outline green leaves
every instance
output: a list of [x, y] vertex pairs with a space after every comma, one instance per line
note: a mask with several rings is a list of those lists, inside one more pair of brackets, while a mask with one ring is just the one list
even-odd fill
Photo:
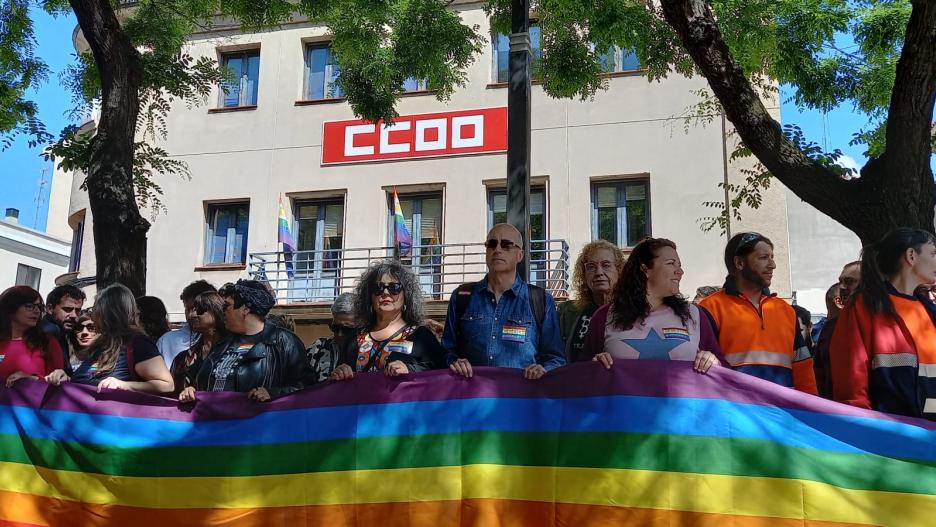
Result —
[[303, 6], [306, 15], [327, 25], [333, 33], [332, 48], [342, 69], [337, 82], [344, 92], [355, 114], [367, 119], [391, 121], [396, 114], [394, 108], [404, 81], [409, 78], [426, 80], [439, 100], [447, 100], [456, 89], [466, 84], [466, 68], [472, 63], [486, 41], [478, 32], [477, 27], [464, 26], [457, 12], [449, 9], [447, 2], [439, 0], [399, 0], [392, 2], [378, 2], [366, 0], [331, 0], [323, 6]]
[[26, 92], [35, 88], [48, 77], [48, 70], [44, 62], [35, 55], [36, 41], [29, 11], [30, 0], [0, 0], [0, 149], [7, 149], [19, 135], [30, 136], [30, 146], [40, 144], [53, 139], [37, 117], [38, 109], [34, 103], [26, 99]]

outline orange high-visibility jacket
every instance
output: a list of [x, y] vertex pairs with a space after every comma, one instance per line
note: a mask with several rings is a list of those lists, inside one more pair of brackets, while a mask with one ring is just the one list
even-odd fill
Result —
[[711, 317], [724, 355], [734, 369], [785, 386], [816, 395], [817, 391], [812, 357], [803, 339], [794, 309], [788, 303], [765, 290], [759, 309], [738, 291], [732, 280], [727, 280], [723, 289], [703, 300], [701, 305]]

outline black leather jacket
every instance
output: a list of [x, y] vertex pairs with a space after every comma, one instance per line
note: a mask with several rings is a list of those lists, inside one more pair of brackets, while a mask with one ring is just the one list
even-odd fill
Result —
[[[226, 387], [226, 391], [246, 392], [258, 387], [265, 387], [272, 398], [298, 391], [304, 387], [303, 379], [307, 378], [309, 365], [305, 360], [305, 348], [299, 337], [289, 331], [267, 323], [258, 341], [253, 348], [242, 356], [235, 367], [236, 374], [233, 386]], [[235, 343], [235, 339], [242, 339], [241, 335], [234, 335], [215, 345], [204, 361], [196, 376], [195, 383], [196, 390], [203, 391], [211, 389], [210, 385], [212, 373], [227, 349]]]

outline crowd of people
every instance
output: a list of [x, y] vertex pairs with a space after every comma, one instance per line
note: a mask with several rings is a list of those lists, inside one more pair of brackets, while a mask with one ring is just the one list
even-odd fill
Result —
[[511, 368], [532, 381], [571, 362], [593, 361], [599, 369], [636, 359], [683, 361], [701, 375], [716, 367], [730, 368], [790, 388], [864, 408], [936, 420], [936, 306], [933, 301], [936, 278], [936, 238], [931, 232], [898, 228], [862, 251], [861, 260], [848, 264], [826, 294], [827, 316], [813, 326], [811, 313], [780, 298], [769, 290], [776, 267], [771, 240], [755, 232], [738, 233], [728, 241], [723, 255], [728, 278], [721, 287], [700, 287], [691, 303], [679, 290], [684, 270], [675, 244], [668, 239], [646, 238], [627, 254], [606, 240], [586, 244], [574, 262], [572, 299], [558, 306], [547, 290], [521, 280], [516, 270], [523, 257], [522, 236], [512, 225], [498, 224], [485, 240], [487, 273], [479, 282], [462, 284], [452, 293], [444, 326], [426, 319], [420, 283], [410, 269], [396, 260], [377, 261], [362, 274], [353, 292], [339, 295], [332, 304], [331, 337], [321, 338], [306, 347], [294, 331], [288, 318], [270, 313], [276, 302], [269, 284], [241, 279], [217, 289], [204, 280], [193, 282], [180, 292], [187, 324], [171, 331], [164, 302], [152, 296], [137, 297], [118, 283], [99, 290], [91, 310], [83, 310], [87, 295], [72, 285], [57, 286], [44, 300], [32, 287], [14, 286], [0, 294], [0, 375], [8, 386], [25, 378], [56, 385], [68, 382], [177, 397], [182, 404], [196, 401], [200, 392], [234, 391], [260, 403], [319, 384], [345, 381], [361, 373], [378, 372], [395, 378], [431, 369], [448, 369], [455, 376], [470, 378], [476, 366]]

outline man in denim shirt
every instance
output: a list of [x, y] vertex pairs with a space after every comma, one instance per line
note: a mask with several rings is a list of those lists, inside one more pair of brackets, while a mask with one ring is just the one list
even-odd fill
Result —
[[543, 327], [538, 326], [530, 301], [530, 288], [517, 274], [517, 267], [523, 256], [521, 236], [516, 228], [508, 224], [498, 224], [491, 229], [486, 242], [486, 261], [488, 272], [484, 279], [473, 285], [467, 307], [458, 321], [456, 311], [456, 291], [450, 299], [442, 344], [447, 351], [446, 363], [454, 373], [471, 378], [473, 366], [490, 366], [522, 369], [525, 379], [538, 379], [548, 371], [565, 364], [565, 360], [554, 299], [545, 291]]

